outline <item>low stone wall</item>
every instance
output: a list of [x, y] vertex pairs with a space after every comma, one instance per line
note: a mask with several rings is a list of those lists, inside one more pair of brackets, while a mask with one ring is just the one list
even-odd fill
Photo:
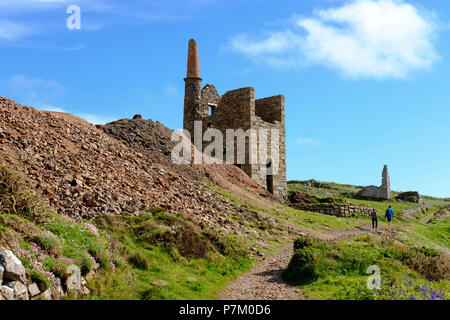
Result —
[[299, 203], [295, 203], [290, 206], [296, 209], [307, 211], [315, 212], [323, 214], [342, 217], [346, 217], [358, 215], [370, 215], [372, 208], [362, 206], [352, 205], [323, 204], [311, 204]]
[[[28, 275], [22, 263], [11, 250], [6, 250], [0, 253], [0, 300], [60, 300], [70, 294], [76, 298], [88, 296], [89, 291], [86, 285], [86, 279], [81, 276], [81, 272], [78, 266], [72, 265], [67, 268], [67, 278], [64, 280], [56, 277], [49, 289], [41, 288], [37, 283], [33, 283], [29, 274]], [[85, 277], [90, 280], [96, 272], [92, 271]]]

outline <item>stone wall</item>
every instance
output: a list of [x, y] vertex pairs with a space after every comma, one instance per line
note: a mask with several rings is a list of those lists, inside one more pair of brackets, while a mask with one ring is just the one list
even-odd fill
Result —
[[[95, 275], [95, 270], [82, 277], [79, 266], [73, 265], [69, 266], [66, 271], [67, 276], [66, 280], [55, 277], [53, 282], [49, 288], [44, 288], [40, 285], [32, 281], [30, 275], [26, 271], [21, 261], [10, 250], [6, 250], [0, 253], [0, 300], [58, 300], [70, 295], [76, 298], [84, 297], [88, 295], [89, 291], [86, 285], [86, 279], [89, 280]], [[98, 263], [94, 268], [95, 269], [99, 267]]]
[[211, 105], [211, 115], [213, 115], [221, 98], [221, 97], [218, 93], [214, 85], [210, 84], [208, 84], [202, 89], [201, 94], [201, 105], [202, 115], [207, 118], [210, 114], [209, 110]]
[[[372, 212], [372, 208], [362, 206], [350, 205], [325, 204], [314, 204], [296, 203], [291, 205], [293, 208], [305, 211], [309, 211], [334, 216], [343, 217], [347, 217], [357, 215], [368, 215]], [[380, 213], [377, 214], [380, 216]]]
[[[258, 100], [255, 101], [255, 113], [252, 117], [252, 128], [259, 132], [260, 128], [267, 130], [267, 137], [261, 136], [258, 137], [258, 151], [264, 143], [268, 151], [267, 158], [271, 161], [275, 160], [279, 163], [277, 168], [263, 164], [252, 165], [252, 169], [251, 176], [257, 183], [266, 188], [278, 198], [284, 198], [287, 194], [286, 168], [285, 121], [285, 97], [281, 95]], [[271, 129], [276, 129], [278, 133], [278, 150], [272, 150], [271, 141], [275, 139], [271, 134]], [[268, 183], [272, 185], [269, 187]]]

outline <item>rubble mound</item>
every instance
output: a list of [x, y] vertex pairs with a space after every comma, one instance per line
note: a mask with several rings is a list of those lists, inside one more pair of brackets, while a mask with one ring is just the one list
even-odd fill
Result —
[[423, 200], [421, 196], [418, 192], [414, 191], [410, 191], [408, 192], [404, 192], [400, 194], [395, 198], [398, 200], [404, 201], [421, 204], [423, 203]]
[[[77, 219], [94, 217], [98, 215], [133, 214], [138, 215], [140, 210], [159, 208], [172, 212], [180, 212], [193, 215], [208, 226], [219, 224], [225, 228], [233, 228], [234, 222], [223, 213], [237, 211], [234, 205], [199, 182], [203, 177], [227, 179], [219, 183], [237, 183], [247, 190], [256, 190], [256, 194], [267, 194], [239, 169], [230, 165], [201, 166], [197, 168], [187, 165], [174, 167], [168, 160], [171, 156], [166, 154], [170, 148], [170, 131], [161, 124], [136, 117], [125, 126], [118, 126], [115, 130], [110, 126], [100, 129], [77, 117], [62, 113], [39, 111], [33, 108], [21, 105], [11, 100], [0, 97], [0, 164], [23, 173], [33, 181], [36, 189], [42, 192], [52, 206], [61, 214]], [[190, 178], [194, 173], [198, 179]], [[214, 180], [209, 182], [215, 184]]]

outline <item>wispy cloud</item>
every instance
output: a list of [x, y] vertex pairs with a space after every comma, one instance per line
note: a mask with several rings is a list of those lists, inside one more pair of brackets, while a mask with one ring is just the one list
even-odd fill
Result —
[[434, 13], [400, 0], [355, 0], [342, 6], [323, 10], [315, 10], [310, 18], [294, 16], [286, 20], [291, 25], [287, 30], [267, 32], [261, 39], [245, 35], [238, 35], [229, 40], [231, 49], [248, 57], [256, 62], [267, 64], [278, 67], [296, 67], [303, 66], [305, 62], [324, 65], [339, 71], [345, 76], [353, 78], [404, 78], [415, 70], [430, 68], [439, 58], [434, 47], [434, 43], [439, 29], [439, 24]]
[[107, 115], [101, 115], [82, 112], [72, 112], [62, 108], [53, 106], [54, 105], [42, 104], [44, 105], [40, 105], [34, 106], [34, 107], [42, 111], [48, 111], [66, 113], [72, 114], [89, 122], [90, 123], [95, 125], [100, 124], [105, 124], [113, 121], [118, 119], [118, 117], [111, 116]]
[[84, 119], [90, 123], [95, 125], [99, 124], [103, 124], [102, 125], [113, 121], [118, 119], [118, 117], [116, 117], [105, 115], [101, 115], [86, 113], [75, 113], [75, 115], [79, 117]]
[[322, 143], [319, 141], [314, 139], [308, 138], [298, 138], [296, 141], [297, 144], [304, 146], [320, 146]]
[[6, 20], [0, 20], [0, 40], [14, 40], [21, 39], [32, 34], [32, 30], [26, 26], [19, 23], [14, 22]]
[[0, 40], [21, 40], [27, 37], [65, 30], [64, 17], [69, 17], [66, 10], [69, 5], [76, 4], [81, 8], [82, 20], [80, 32], [93, 32], [105, 29], [117, 24], [131, 24], [131, 25], [161, 22], [176, 22], [188, 19], [185, 14], [176, 14], [183, 11], [174, 9], [182, 6], [196, 6], [209, 3], [211, 1], [196, 1], [192, 3], [185, 0], [174, 0], [175, 4], [168, 4], [164, 1], [128, 0], [130, 1], [116, 0], [0, 0]]
[[40, 105], [43, 101], [47, 101], [51, 100], [64, 92], [65, 88], [59, 83], [55, 80], [51, 79], [44, 79], [36, 77], [35, 78], [29, 77], [22, 75], [13, 75], [8, 81], [8, 86], [11, 91], [12, 95], [19, 97], [23, 103], [33, 105]]

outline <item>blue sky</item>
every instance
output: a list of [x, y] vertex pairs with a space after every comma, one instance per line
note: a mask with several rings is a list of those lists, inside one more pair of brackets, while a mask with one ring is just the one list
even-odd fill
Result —
[[[229, 90], [246, 86], [255, 86], [257, 98], [281, 94], [286, 96], [288, 179], [314, 179], [362, 185], [380, 184], [383, 164], [389, 164], [393, 190], [417, 190], [423, 194], [450, 197], [450, 90], [448, 86], [450, 71], [450, 2], [438, 0], [427, 1], [367, 0], [346, 1], [332, 0], [238, 0], [177, 0], [173, 1], [115, 0], [1, 0], [0, 8], [0, 95], [42, 109], [62, 110], [85, 118], [94, 123], [102, 123], [140, 113], [146, 118], [157, 120], [174, 129], [182, 127], [184, 83], [188, 39], [194, 38], [199, 42], [200, 69], [204, 84], [213, 82], [221, 94]], [[81, 10], [81, 30], [67, 30], [67, 6], [77, 4]]]

